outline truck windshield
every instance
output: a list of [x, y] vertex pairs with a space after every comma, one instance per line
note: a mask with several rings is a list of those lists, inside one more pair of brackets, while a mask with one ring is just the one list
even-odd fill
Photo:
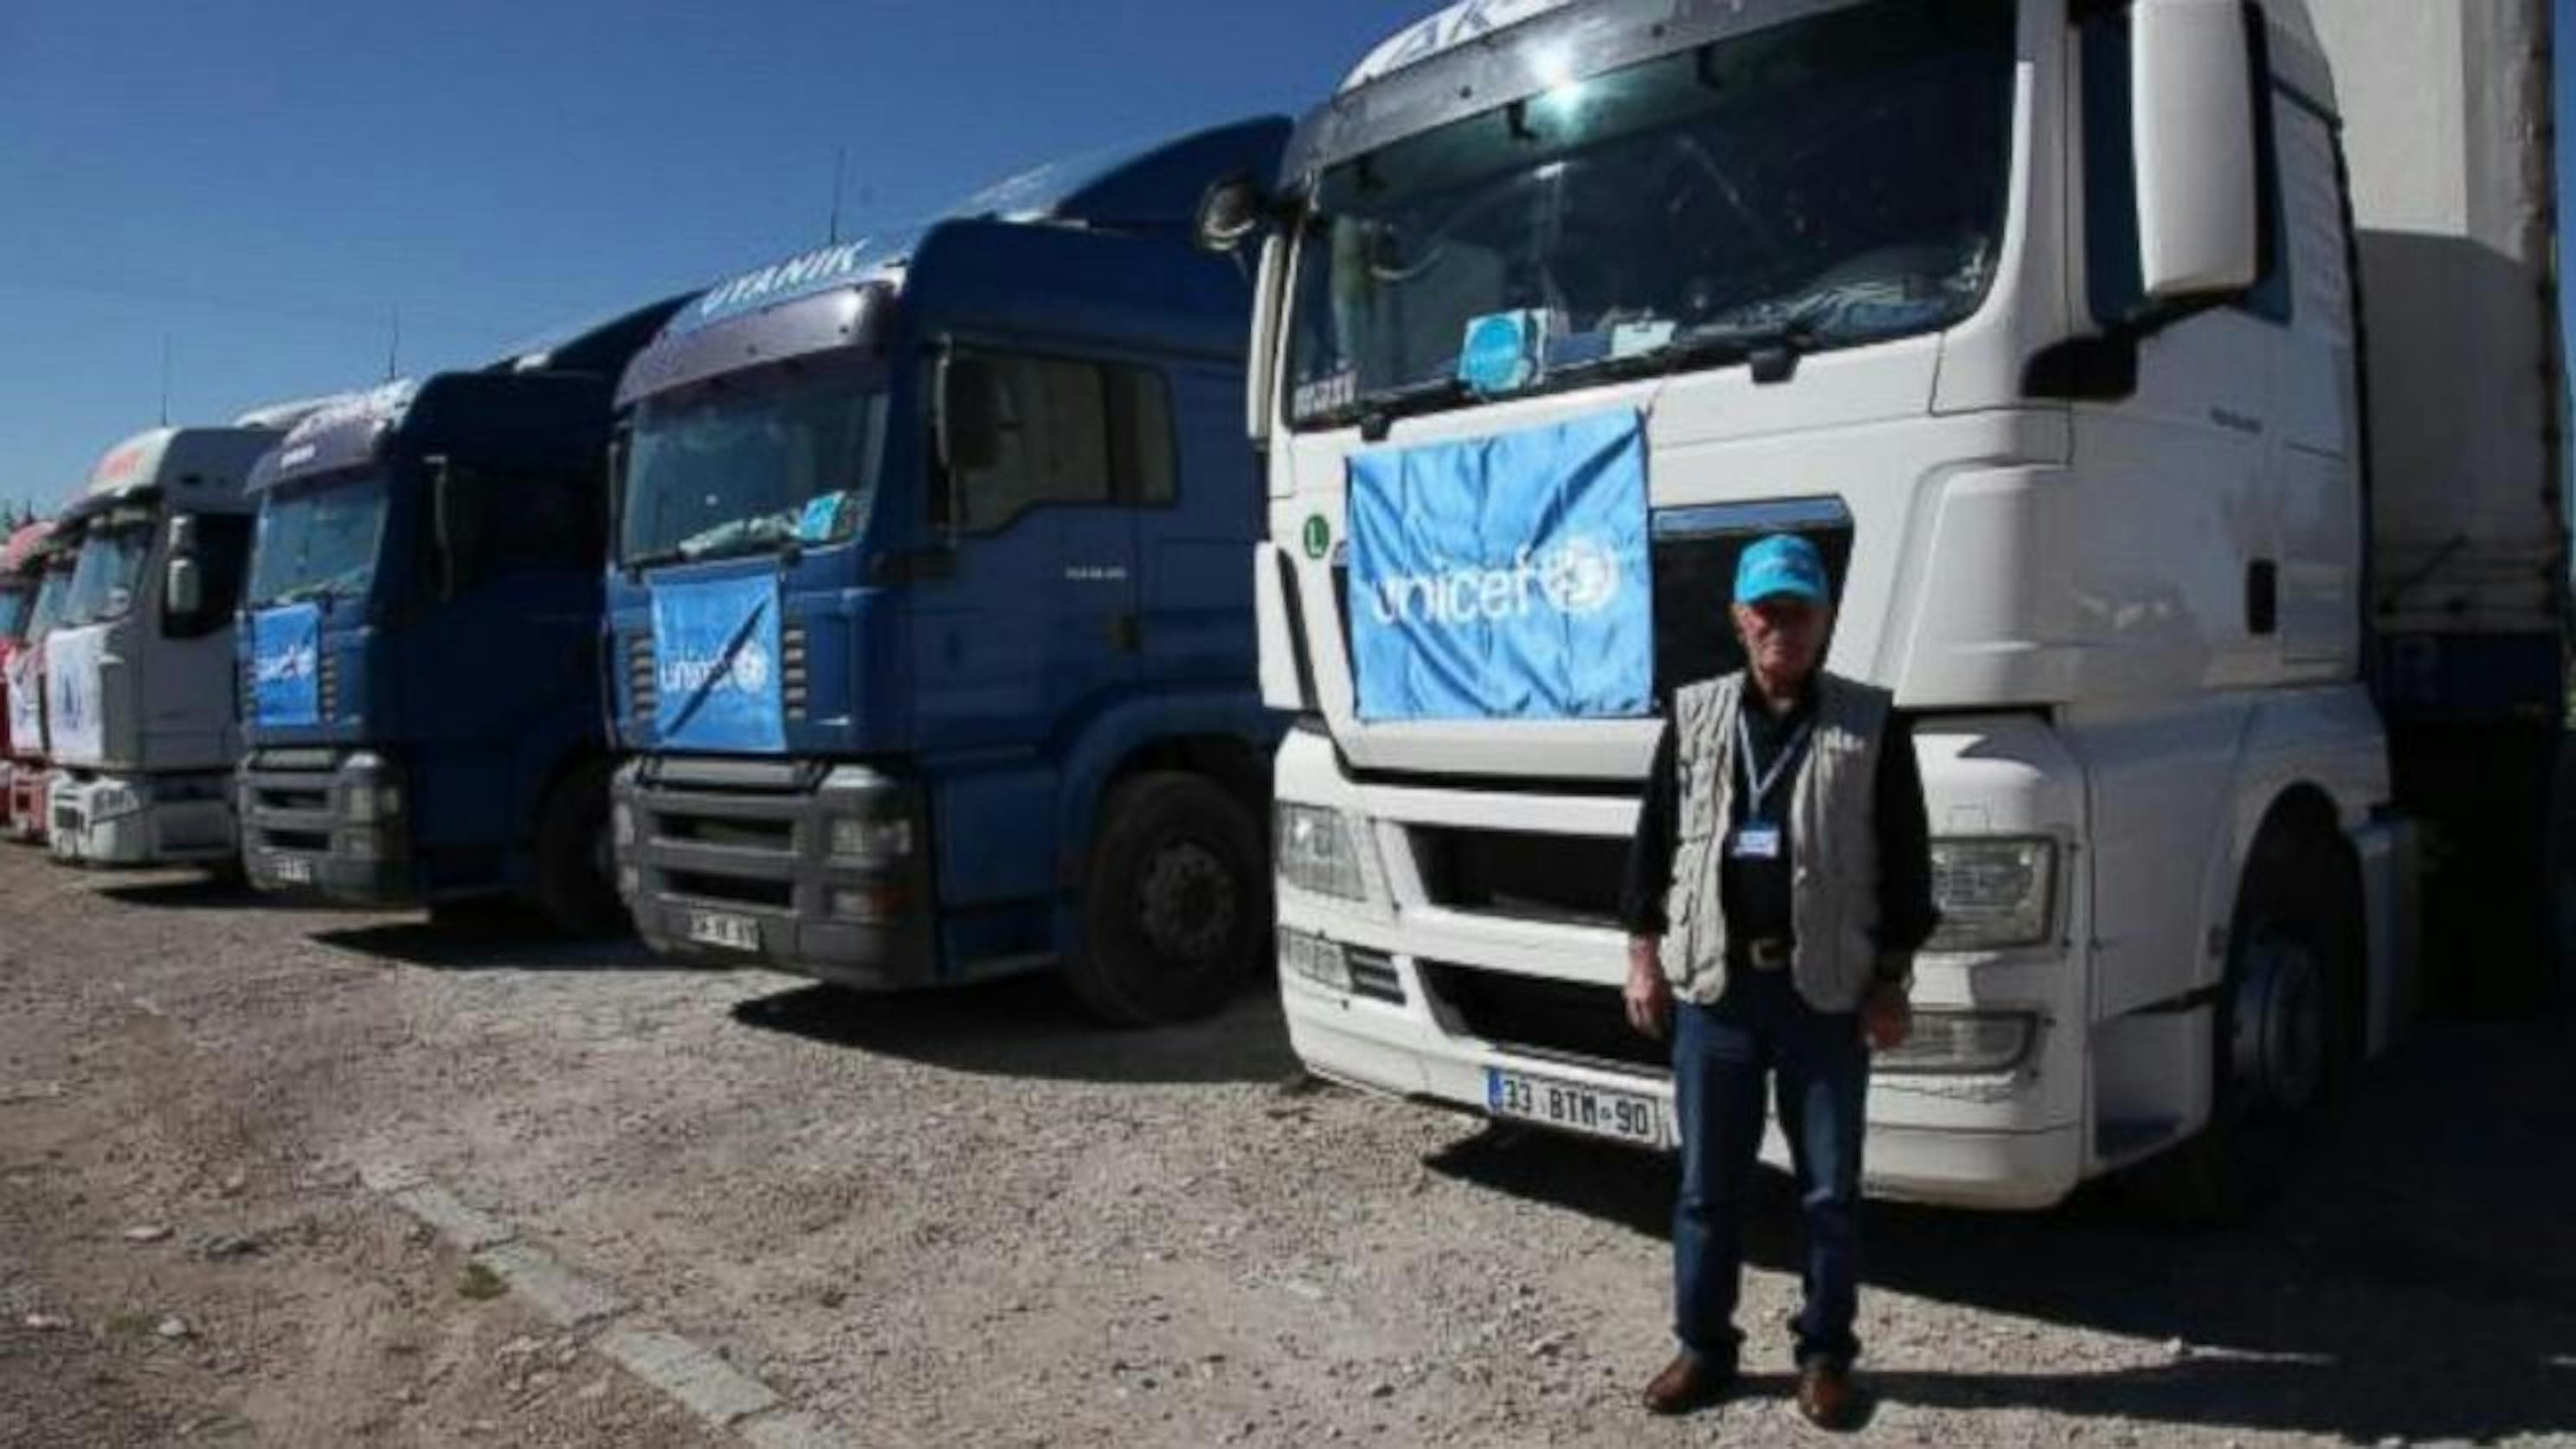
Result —
[[0, 585], [0, 638], [23, 638], [28, 618], [33, 609], [36, 586], [21, 581]]
[[32, 642], [40, 640], [61, 622], [64, 604], [69, 592], [71, 574], [67, 563], [55, 562], [48, 565], [35, 597], [24, 635]]
[[120, 618], [130, 609], [153, 546], [153, 527], [150, 515], [117, 515], [87, 530], [71, 575], [62, 608], [62, 625], [79, 626]]
[[620, 562], [633, 566], [763, 551], [792, 539], [807, 543], [835, 542], [856, 535], [871, 503], [886, 411], [884, 392], [848, 370], [790, 373], [768, 384], [718, 387], [674, 401], [648, 399], [637, 410], [622, 490]]
[[379, 474], [271, 496], [262, 502], [256, 528], [248, 606], [254, 609], [324, 598], [353, 598], [365, 595], [373, 583], [390, 495], [387, 480]]
[[[1606, 377], [1739, 361], [1763, 347], [1821, 351], [1939, 329], [1967, 316], [1984, 296], [2004, 230], [2014, 66], [2013, 7], [2002, 0], [1894, 0], [1788, 23], [1565, 83], [1540, 96], [1401, 139], [1324, 172], [1299, 250], [1289, 413], [1301, 425], [1333, 425], [1404, 403], [1423, 411], [1495, 393], [1580, 385]], [[1460, 357], [1470, 324], [1501, 315], [1539, 339], [1527, 364], [1464, 381]]]

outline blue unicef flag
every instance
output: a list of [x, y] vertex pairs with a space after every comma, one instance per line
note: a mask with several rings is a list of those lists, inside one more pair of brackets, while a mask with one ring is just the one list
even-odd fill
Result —
[[774, 576], [760, 576], [706, 582], [657, 584], [652, 591], [657, 687], [656, 725], [665, 746], [730, 751], [782, 752], [785, 747], [780, 661], [780, 599]]
[[1364, 452], [1350, 460], [1350, 609], [1361, 719], [1376, 721], [1478, 718], [1546, 719], [1635, 716], [1650, 713], [1653, 657], [1644, 426], [1638, 413], [1622, 411], [1462, 442]]
[[320, 722], [318, 683], [320, 611], [316, 604], [302, 603], [258, 611], [252, 618], [252, 700], [257, 724], [281, 726], [310, 726]]

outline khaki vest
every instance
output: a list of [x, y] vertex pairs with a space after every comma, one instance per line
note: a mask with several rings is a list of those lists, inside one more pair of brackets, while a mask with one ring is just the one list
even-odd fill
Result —
[[[1886, 691], [1820, 673], [1814, 729], [1791, 786], [1789, 805], [1794, 950], [1789, 970], [1800, 995], [1819, 1011], [1855, 1011], [1876, 973], [1880, 868], [1875, 816], [1877, 759], [1892, 698]], [[1723, 845], [1739, 780], [1734, 758], [1746, 677], [1741, 671], [1678, 690], [1672, 710], [1680, 816], [1660, 961], [1678, 996], [1704, 1006], [1717, 1000], [1726, 985], [1727, 932], [1721, 905]]]

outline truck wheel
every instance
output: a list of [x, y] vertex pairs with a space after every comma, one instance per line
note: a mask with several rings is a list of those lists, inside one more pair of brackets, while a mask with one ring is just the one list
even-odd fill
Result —
[[605, 765], [589, 764], [577, 767], [550, 790], [538, 823], [535, 903], [555, 929], [580, 939], [619, 935], [630, 928], [629, 917], [615, 890], [608, 796], [609, 773]]
[[2212, 1118], [2198, 1137], [2141, 1166], [2135, 1186], [2161, 1217], [2189, 1224], [2234, 1224], [2256, 1215], [2277, 1198], [2298, 1155], [2332, 1119], [2348, 1093], [2360, 1060], [2360, 902], [2341, 869], [2338, 842], [2312, 829], [2268, 828], [2249, 859], [2231, 933], [2229, 960], [2216, 1011]]
[[1259, 829], [1247, 808], [1213, 782], [1192, 774], [1156, 771], [1121, 783], [1105, 800], [1079, 904], [1081, 939], [1066, 965], [1070, 986], [1088, 1009], [1109, 1024], [1133, 1026], [1175, 1022], [1207, 1015], [1222, 1006], [1247, 974], [1267, 938], [1270, 884]]

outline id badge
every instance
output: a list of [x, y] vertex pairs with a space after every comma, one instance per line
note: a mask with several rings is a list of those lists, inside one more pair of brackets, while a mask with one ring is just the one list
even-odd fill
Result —
[[1773, 824], [1749, 824], [1739, 828], [1734, 834], [1729, 853], [1732, 858], [1748, 860], [1776, 860], [1781, 856], [1782, 834], [1780, 828]]

